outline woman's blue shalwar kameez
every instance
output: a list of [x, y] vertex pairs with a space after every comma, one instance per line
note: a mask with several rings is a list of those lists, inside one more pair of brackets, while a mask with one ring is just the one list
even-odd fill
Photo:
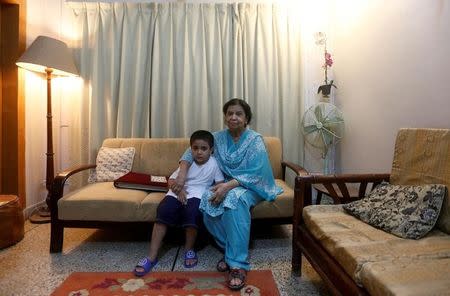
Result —
[[[249, 271], [248, 252], [251, 218], [250, 209], [262, 200], [272, 201], [283, 191], [275, 183], [270, 163], [262, 136], [253, 130], [247, 129], [241, 134], [239, 141], [235, 143], [229, 131], [225, 129], [214, 133], [215, 144], [214, 149], [214, 155], [227, 180], [236, 179], [240, 185], [227, 193], [222, 203], [216, 206], [209, 202], [212, 192], [207, 190], [202, 197], [200, 207], [204, 214], [204, 223], [209, 232], [213, 235], [217, 243], [225, 252], [225, 261], [232, 268], [241, 268]], [[181, 159], [192, 163], [192, 156], [189, 148]]]

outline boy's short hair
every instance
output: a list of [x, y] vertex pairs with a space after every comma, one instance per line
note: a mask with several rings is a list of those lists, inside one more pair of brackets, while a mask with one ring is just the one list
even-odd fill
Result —
[[214, 146], [214, 138], [211, 132], [204, 130], [198, 130], [193, 133], [192, 134], [190, 138], [190, 145], [192, 145], [195, 140], [203, 140], [207, 142], [209, 144], [210, 148], [213, 148]]

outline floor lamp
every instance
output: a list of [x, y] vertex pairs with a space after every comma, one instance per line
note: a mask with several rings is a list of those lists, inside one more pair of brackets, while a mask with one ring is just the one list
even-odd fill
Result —
[[31, 44], [21, 57], [17, 60], [16, 65], [27, 70], [46, 74], [47, 82], [47, 142], [46, 165], [46, 188], [48, 192], [47, 199], [47, 206], [42, 209], [39, 214], [30, 217], [30, 221], [36, 223], [45, 223], [50, 221], [50, 214], [48, 206], [54, 178], [54, 156], [53, 149], [52, 126], [51, 87], [51, 82], [52, 76], [78, 76], [78, 71], [74, 63], [72, 54], [65, 43], [56, 39], [44, 36], [38, 36], [35, 41]]

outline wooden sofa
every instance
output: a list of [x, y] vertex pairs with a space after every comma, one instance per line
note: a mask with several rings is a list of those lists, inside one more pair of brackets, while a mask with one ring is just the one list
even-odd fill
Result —
[[[330, 175], [326, 176], [304, 175], [296, 177], [294, 189], [295, 193], [292, 250], [292, 270], [294, 274], [301, 275], [301, 263], [302, 255], [308, 260], [324, 281], [334, 295], [448, 295], [450, 290], [450, 202], [447, 193], [435, 228], [421, 239], [416, 240], [400, 238], [369, 225], [346, 213], [340, 204], [326, 205], [312, 205], [312, 197], [314, 189], [319, 184], [323, 186], [336, 203], [345, 203], [362, 197], [375, 186], [383, 181], [388, 181], [392, 184], [443, 184], [450, 189], [450, 130], [440, 129], [401, 129], [397, 136], [391, 174]], [[359, 188], [357, 196], [350, 196], [350, 187], [355, 185]]]
[[[57, 174], [48, 203], [51, 211], [51, 231], [50, 252], [61, 252], [63, 244], [64, 228], [69, 227], [100, 228], [108, 227], [129, 226], [136, 224], [150, 223], [155, 221], [157, 207], [165, 193], [115, 188], [112, 182], [104, 182], [88, 184], [72, 192], [64, 194], [64, 184], [69, 177], [86, 170], [96, 168], [94, 164], [77, 167]], [[104, 140], [102, 146], [112, 148], [135, 147], [135, 154], [131, 171], [163, 176], [169, 176], [178, 166], [179, 159], [189, 144], [189, 138], [140, 138], [128, 139], [113, 138]], [[285, 182], [286, 167], [291, 169], [298, 175], [301, 171], [301, 167], [282, 160], [282, 148], [280, 140], [274, 137], [264, 137], [276, 182], [285, 191], [273, 202], [261, 202], [252, 211], [252, 218], [256, 221], [263, 221], [271, 223], [292, 223], [294, 191]]]

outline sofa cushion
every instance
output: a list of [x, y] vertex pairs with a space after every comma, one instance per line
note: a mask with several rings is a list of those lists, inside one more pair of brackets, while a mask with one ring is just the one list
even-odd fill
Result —
[[417, 239], [422, 237], [430, 231], [434, 226], [439, 216], [446, 190], [445, 185], [394, 185], [384, 182], [371, 191], [366, 198], [343, 205], [343, 208], [352, 215], [371, 225], [403, 238]]
[[[343, 210], [342, 205], [316, 205], [303, 208], [303, 218], [308, 229], [327, 251], [355, 281], [358, 285], [363, 286], [367, 268], [372, 263], [379, 262], [381, 267], [386, 263], [398, 260], [407, 260], [417, 258], [428, 260], [438, 260], [450, 257], [450, 236], [436, 229], [432, 230], [429, 234], [419, 240], [403, 239], [373, 227], [348, 214]], [[414, 273], [414, 270], [407, 268], [403, 271]], [[378, 284], [382, 286], [386, 284], [382, 281]]]
[[135, 153], [135, 148], [133, 147], [117, 148], [101, 147], [97, 155], [96, 162], [96, 167], [89, 179], [90, 182], [109, 182], [121, 177], [131, 171], [132, 166]]
[[156, 216], [157, 208], [159, 204], [162, 200], [166, 194], [165, 192], [151, 192], [142, 200], [141, 205], [137, 213], [135, 214], [143, 221], [152, 221], [150, 222], [156, 221]]
[[361, 275], [361, 280], [364, 288], [372, 295], [448, 295], [450, 290], [450, 258], [415, 258], [409, 257], [407, 258], [397, 258], [391, 261], [387, 260], [379, 262], [370, 262], [364, 265]]
[[137, 213], [142, 201], [145, 199], [148, 194], [147, 192], [138, 190], [120, 189], [115, 188], [112, 182], [102, 182], [89, 184], [80, 189], [74, 191], [67, 194], [58, 201], [58, 218], [64, 220], [104, 221], [114, 221], [123, 222], [142, 221], [142, 219]]
[[293, 213], [293, 198], [294, 193], [292, 189], [286, 184], [286, 182], [280, 179], [275, 179], [276, 185], [280, 186], [283, 190], [283, 193], [277, 196], [274, 202], [267, 201], [263, 201], [256, 205], [252, 210], [252, 218], [256, 219], [263, 218], [277, 218], [292, 217]]
[[360, 220], [348, 214], [343, 210], [342, 205], [317, 205], [304, 207], [302, 214], [305, 224], [312, 235], [316, 238], [332, 257], [336, 259], [349, 276], [353, 278], [357, 284], [360, 284], [359, 275], [360, 263], [357, 258], [354, 258], [340, 254], [341, 250], [343, 246], [351, 246], [368, 245], [380, 242], [385, 242], [391, 240], [399, 239], [398, 237], [375, 228]]
[[[417, 129], [409, 128], [399, 130], [396, 140], [390, 180], [390, 184], [408, 184], [412, 185], [429, 184], [444, 184], [450, 190], [450, 129]], [[448, 195], [445, 198], [437, 226], [443, 231], [450, 234], [450, 199]]]

